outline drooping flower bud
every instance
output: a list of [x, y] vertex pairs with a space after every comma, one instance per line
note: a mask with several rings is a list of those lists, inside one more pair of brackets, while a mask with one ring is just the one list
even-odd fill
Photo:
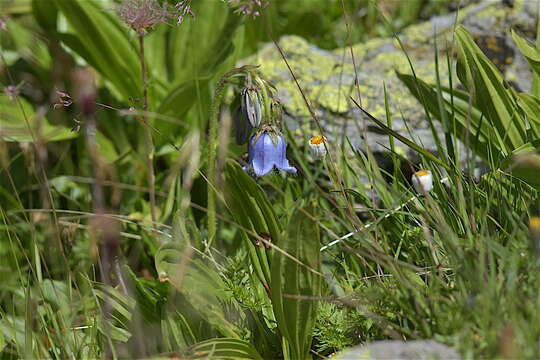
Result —
[[245, 117], [249, 122], [253, 128], [257, 128], [260, 126], [262, 119], [262, 113], [261, 100], [257, 89], [253, 87], [247, 87], [242, 90], [241, 95], [241, 110]]
[[253, 128], [242, 110], [240, 105], [234, 106], [234, 113], [233, 117], [234, 121], [234, 128], [235, 140], [238, 145], [242, 145], [247, 142], [252, 132]]
[[326, 137], [318, 135], [317, 136], [313, 136], [309, 141], [308, 143], [310, 150], [312, 154], [316, 159], [320, 159], [326, 156], [327, 152], [326, 145], [327, 141]]
[[418, 193], [423, 194], [427, 194], [433, 187], [433, 179], [431, 171], [427, 170], [421, 170], [416, 172], [412, 176], [412, 182], [415, 189]]

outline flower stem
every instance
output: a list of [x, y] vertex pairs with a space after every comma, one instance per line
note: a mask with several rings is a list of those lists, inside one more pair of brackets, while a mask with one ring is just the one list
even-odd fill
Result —
[[143, 109], [142, 120], [144, 124], [144, 128], [145, 144], [147, 156], [147, 165], [148, 169], [147, 174], [147, 178], [149, 189], [150, 205], [152, 225], [154, 228], [156, 220], [156, 209], [155, 186], [155, 181], [154, 166], [153, 162], [154, 158], [154, 147], [151, 129], [148, 123], [147, 115], [148, 107], [148, 77], [145, 59], [144, 35], [140, 34], [139, 37], [140, 58], [142, 79], [143, 95]]
[[225, 92], [225, 80], [223, 77], [216, 86], [214, 98], [210, 111], [209, 126], [209, 153], [208, 158], [209, 162], [208, 175], [208, 226], [208, 239], [206, 248], [209, 249], [216, 235], [216, 196], [214, 187], [217, 182], [216, 175], [217, 140], [218, 134], [217, 134], [219, 111]]
[[222, 76], [215, 88], [213, 101], [210, 109], [209, 122], [208, 178], [207, 179], [208, 185], [207, 224], [208, 232], [208, 236], [206, 248], [208, 250], [211, 246], [216, 235], [216, 187], [217, 182], [216, 173], [217, 143], [218, 143], [218, 124], [219, 112], [225, 93], [227, 81], [228, 81], [230, 77], [245, 71], [247, 67], [239, 67], [231, 70]]

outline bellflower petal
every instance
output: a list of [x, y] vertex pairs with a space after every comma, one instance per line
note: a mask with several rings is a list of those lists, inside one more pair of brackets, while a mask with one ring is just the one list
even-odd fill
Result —
[[290, 165], [288, 160], [286, 157], [286, 144], [282, 137], [280, 137], [282, 136], [278, 137], [278, 145], [277, 143], [278, 151], [279, 155], [280, 155], [278, 160], [275, 164], [278, 169], [288, 172], [292, 173], [296, 173], [297, 171], [298, 170]]
[[281, 136], [277, 136], [277, 143], [275, 143], [271, 136], [266, 133], [264, 133], [258, 137], [254, 136], [252, 137], [249, 144], [249, 161], [248, 168], [252, 169], [257, 177], [263, 176], [267, 174], [275, 167], [280, 170], [286, 171], [291, 173], [295, 173], [297, 172], [296, 168], [292, 167], [286, 157], [286, 144]]
[[266, 134], [264, 134], [257, 139], [254, 138], [252, 141], [251, 152], [251, 164], [256, 175], [260, 177], [265, 175], [271, 171], [274, 165], [274, 157], [275, 157], [272, 140], [270, 136]]

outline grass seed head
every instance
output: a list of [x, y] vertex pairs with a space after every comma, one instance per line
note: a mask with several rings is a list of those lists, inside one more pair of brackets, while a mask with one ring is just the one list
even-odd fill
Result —
[[147, 30], [160, 23], [166, 23], [170, 16], [172, 15], [169, 11], [166, 6], [162, 6], [155, 0], [125, 0], [117, 7], [116, 11], [121, 20], [140, 34], [144, 34]]

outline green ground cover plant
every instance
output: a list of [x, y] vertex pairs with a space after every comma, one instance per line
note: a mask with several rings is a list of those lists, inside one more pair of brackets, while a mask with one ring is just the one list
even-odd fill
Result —
[[[288, 68], [318, 131], [298, 137], [285, 124], [278, 90], [262, 76], [257, 64], [237, 65], [266, 41], [274, 41], [284, 34], [297, 33], [328, 49], [377, 35], [394, 35], [399, 43], [399, 29], [432, 14], [453, 10], [444, 1], [412, 1], [406, 6], [390, 2], [210, 0], [159, 1], [155, 0], [3, 0], [0, 22], [0, 77], [4, 89], [0, 99], [0, 359], [36, 358], [325, 359], [357, 345], [384, 339], [432, 339], [456, 348], [463, 358], [537, 358], [540, 354], [540, 218], [538, 197], [540, 165], [540, 49], [514, 31], [511, 36], [534, 72], [531, 93], [519, 93], [505, 80], [464, 27], [456, 26], [448, 57], [439, 57], [435, 43], [436, 83], [417, 78], [412, 60], [410, 74], [395, 73], [419, 101], [438, 141], [437, 155], [393, 130], [389, 105], [384, 118], [377, 118], [361, 103], [360, 87], [350, 99], [369, 122], [388, 134], [391, 169], [380, 166], [371, 150], [329, 142], [295, 74]], [[399, 141], [418, 153], [420, 161], [413, 164], [394, 148]], [[490, 168], [483, 174], [474, 173], [476, 156]], [[301, 21], [312, 14], [321, 19], [319, 28]], [[446, 66], [449, 79], [440, 79], [440, 67]], [[384, 91], [387, 106], [397, 95]], [[435, 131], [435, 121], [442, 123], [443, 135]]]

